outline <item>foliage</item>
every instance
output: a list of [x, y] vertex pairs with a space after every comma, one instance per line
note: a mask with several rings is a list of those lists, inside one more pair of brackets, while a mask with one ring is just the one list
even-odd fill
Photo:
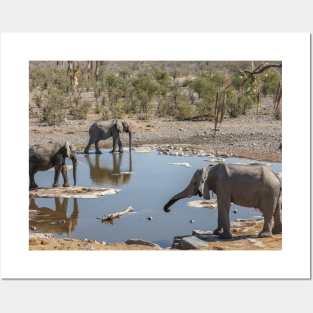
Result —
[[272, 69], [270, 69], [263, 75], [262, 80], [262, 94], [265, 96], [269, 95], [270, 96], [274, 96], [276, 92], [278, 86], [281, 80], [280, 75], [276, 70]]
[[80, 120], [88, 118], [87, 117], [87, 115], [89, 111], [89, 103], [85, 101], [83, 102], [79, 101], [76, 105], [72, 106], [70, 110], [70, 113], [74, 120], [75, 119]]
[[53, 88], [48, 89], [47, 105], [44, 107], [42, 117], [42, 121], [48, 123], [48, 125], [55, 125], [59, 124], [64, 121], [65, 117], [65, 96], [61, 93], [59, 89]]
[[[221, 117], [227, 114], [233, 118], [252, 110], [258, 114], [262, 101], [262, 97], [270, 97], [274, 99], [281, 82], [281, 75], [279, 70], [271, 68], [257, 75], [248, 76], [251, 68], [258, 66], [260, 62], [230, 62], [124, 62], [89, 61], [83, 62], [64, 61], [60, 63], [52, 62], [30, 62], [30, 90], [32, 98], [37, 107], [33, 106], [36, 111], [42, 119], [54, 125], [60, 122], [67, 116], [76, 119], [85, 119], [91, 109], [105, 119], [122, 117], [126, 114], [136, 114], [138, 118], [146, 119], [152, 116], [165, 117], [169, 116], [179, 119], [187, 119], [196, 115], [216, 116], [216, 95], [219, 94], [218, 107], [222, 106]], [[89, 104], [84, 101], [84, 97], [80, 97], [84, 92]], [[79, 97], [75, 99], [77, 92]]]
[[190, 104], [187, 97], [185, 97], [181, 96], [178, 100], [177, 110], [176, 113], [175, 117], [179, 120], [183, 120], [192, 118], [194, 115], [195, 110], [194, 106]]

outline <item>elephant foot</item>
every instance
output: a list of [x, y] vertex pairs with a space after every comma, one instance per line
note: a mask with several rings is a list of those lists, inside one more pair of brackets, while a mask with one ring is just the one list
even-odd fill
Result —
[[111, 150], [110, 153], [117, 153], [119, 152], [115, 150]]
[[274, 226], [274, 228], [272, 230], [272, 234], [281, 234], [282, 232], [282, 225], [276, 226], [278, 227]]
[[120, 153], [121, 153], [125, 152], [122, 150], [117, 151]]
[[222, 234], [222, 229], [217, 228], [217, 230], [216, 228], [213, 232], [214, 235], [218, 235], [218, 236]]
[[29, 187], [30, 190], [37, 189], [38, 187], [38, 185], [36, 184], [34, 184]]
[[224, 232], [220, 234], [219, 233], [219, 238], [222, 239], [232, 239], [232, 234], [229, 232]]
[[70, 187], [69, 183], [65, 183], [64, 182], [63, 187]]
[[103, 153], [99, 150], [97, 150], [96, 149], [95, 154], [101, 154]]
[[55, 187], [59, 187], [60, 185], [56, 183], [53, 184], [54, 189]]
[[261, 238], [272, 237], [272, 232], [268, 231], [263, 231], [259, 233], [258, 237]]

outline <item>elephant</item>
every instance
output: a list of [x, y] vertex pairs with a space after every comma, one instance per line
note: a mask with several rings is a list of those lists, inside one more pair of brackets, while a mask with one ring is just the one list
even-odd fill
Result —
[[57, 187], [60, 173], [61, 171], [64, 181], [63, 187], [68, 187], [69, 185], [67, 174], [67, 169], [65, 161], [67, 157], [71, 159], [73, 164], [73, 173], [74, 185], [76, 185], [77, 164], [77, 160], [75, 152], [72, 147], [68, 142], [62, 144], [58, 143], [51, 143], [44, 145], [34, 145], [29, 148], [29, 167], [30, 189], [35, 189], [39, 187], [35, 182], [34, 175], [39, 171], [44, 171], [54, 167], [55, 171], [53, 187]]
[[111, 152], [114, 153], [116, 152], [116, 145], [118, 145], [120, 154], [123, 150], [122, 143], [120, 139], [120, 133], [125, 132], [129, 134], [129, 152], [131, 152], [132, 131], [128, 122], [120, 120], [111, 120], [109, 121], [104, 121], [96, 122], [91, 125], [89, 129], [89, 141], [87, 145], [84, 150], [84, 153], [87, 154], [89, 153], [89, 149], [92, 144], [95, 144], [96, 154], [101, 154], [99, 147], [99, 141], [107, 139], [111, 137], [113, 138], [113, 147]]
[[112, 159], [113, 163], [112, 168], [106, 167], [105, 164], [100, 162], [100, 155], [95, 155], [95, 160], [93, 163], [89, 155], [84, 155], [87, 161], [90, 169], [90, 178], [97, 184], [111, 184], [116, 185], [127, 184], [129, 181], [132, 173], [132, 163], [131, 154], [129, 154], [129, 168], [128, 172], [121, 172], [122, 154], [112, 154]]
[[[230, 222], [229, 214], [231, 202], [241, 206], [257, 208], [263, 213], [264, 219], [263, 230], [259, 233], [259, 237], [271, 237], [272, 233], [277, 234], [282, 232], [281, 209], [281, 194], [282, 190], [281, 180], [281, 176], [274, 173], [270, 166], [258, 164], [251, 164], [247, 165], [239, 164], [218, 164], [211, 167], [210, 166], [196, 171], [187, 187], [181, 192], [173, 196], [164, 206], [164, 211], [169, 213], [171, 205], [181, 199], [197, 195], [206, 199], [210, 199], [210, 191], [216, 194], [218, 207], [218, 226], [213, 233], [223, 239], [231, 239]], [[274, 216], [274, 227], [272, 228], [273, 214]]]
[[39, 207], [36, 203], [34, 198], [31, 198], [29, 207], [30, 211], [30, 215], [29, 224], [30, 228], [36, 229], [41, 232], [46, 233], [65, 233], [70, 234], [75, 228], [77, 224], [79, 216], [78, 200], [75, 197], [73, 200], [73, 210], [69, 218], [67, 215], [69, 199], [68, 198], [64, 198], [62, 203], [61, 198], [55, 198], [55, 209], [50, 208], [45, 206]]

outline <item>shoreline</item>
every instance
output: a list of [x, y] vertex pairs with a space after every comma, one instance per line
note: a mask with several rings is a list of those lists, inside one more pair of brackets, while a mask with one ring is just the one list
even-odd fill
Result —
[[263, 222], [263, 218], [252, 218], [250, 219], [237, 219], [232, 224], [233, 239], [229, 240], [222, 240], [213, 235], [211, 231], [206, 232], [195, 230], [190, 234], [174, 237], [173, 242], [171, 247], [162, 248], [157, 244], [139, 239], [130, 239], [124, 242], [118, 242], [112, 243], [100, 242], [96, 240], [68, 238], [58, 238], [50, 233], [30, 233], [29, 242], [29, 250], [35, 251], [40, 250], [129, 250], [156, 250], [160, 251], [187, 250], [282, 250], [282, 234], [274, 235], [268, 238], [260, 238], [256, 236], [261, 229]]
[[[226, 155], [247, 158], [262, 161], [282, 162], [282, 154], [279, 146], [282, 140], [281, 125], [281, 121], [273, 120], [272, 116], [261, 115], [256, 117], [250, 116], [243, 116], [233, 119], [228, 118], [223, 123], [214, 137], [214, 124], [210, 121], [171, 121], [164, 119], [155, 119], [144, 121], [133, 119], [128, 119], [132, 126], [133, 130], [133, 147], [148, 146], [160, 147], [164, 145], [174, 145], [178, 148], [182, 147], [189, 146], [195, 150], [217, 155]], [[43, 144], [60, 140], [69, 141], [77, 150], [82, 150], [88, 141], [88, 129], [92, 122], [98, 119], [98, 116], [91, 116], [86, 120], [70, 120], [57, 127], [47, 126], [35, 120], [30, 120], [30, 127], [29, 132], [30, 144]], [[100, 148], [107, 148], [112, 146], [112, 139], [100, 142]], [[121, 139], [124, 145], [128, 145], [128, 141], [127, 134], [121, 134]]]

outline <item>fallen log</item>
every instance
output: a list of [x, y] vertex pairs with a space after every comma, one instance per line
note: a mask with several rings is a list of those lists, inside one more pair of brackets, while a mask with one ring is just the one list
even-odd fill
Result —
[[112, 213], [96, 219], [101, 220], [102, 223], [108, 223], [112, 224], [114, 219], [117, 219], [126, 214], [131, 213], [129, 212], [134, 212], [134, 209], [132, 207], [128, 207], [128, 208], [122, 211]]
[[83, 187], [74, 186], [70, 187], [61, 187], [45, 188], [41, 188], [35, 189], [30, 191], [30, 197], [37, 198], [54, 198], [58, 197], [63, 198], [98, 198], [103, 197], [107, 195], [113, 195], [119, 192], [121, 189], [106, 188], [94, 187]]

